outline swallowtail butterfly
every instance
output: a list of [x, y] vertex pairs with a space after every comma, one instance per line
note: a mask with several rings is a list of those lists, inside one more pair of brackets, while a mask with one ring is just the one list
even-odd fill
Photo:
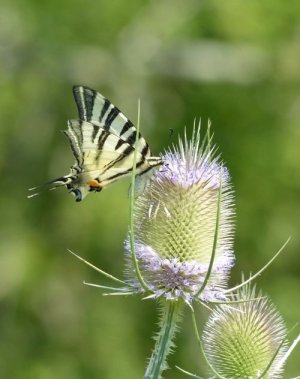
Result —
[[81, 86], [73, 86], [73, 92], [79, 115], [79, 120], [68, 120], [68, 129], [64, 131], [70, 143], [76, 161], [69, 174], [55, 179], [49, 183], [53, 189], [65, 185], [75, 196], [76, 201], [81, 201], [89, 192], [99, 192], [108, 185], [132, 173], [134, 150], [137, 149], [136, 158], [136, 167], [137, 179], [163, 163], [161, 157], [152, 157], [147, 143], [140, 133], [137, 140], [137, 130], [131, 121], [116, 107], [99, 93], [87, 87]]

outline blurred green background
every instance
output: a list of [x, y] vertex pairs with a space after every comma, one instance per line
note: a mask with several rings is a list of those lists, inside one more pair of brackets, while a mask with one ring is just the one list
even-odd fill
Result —
[[[211, 118], [216, 141], [231, 173], [236, 194], [237, 220], [235, 247], [237, 261], [230, 283], [237, 283], [243, 270], [246, 274], [257, 271], [291, 235], [292, 240], [281, 256], [256, 282], [271, 296], [291, 329], [300, 318], [299, 200], [300, 196], [300, 2], [275, 0], [227, 1], [178, 0], [142, 1], [48, 0], [2, 0], [0, 7], [0, 149], [1, 186], [0, 207], [1, 216], [0, 253], [0, 378], [47, 379], [141, 378], [153, 345], [152, 337], [157, 328], [157, 304], [152, 301], [141, 301], [139, 297], [102, 297], [97, 289], [84, 286], [82, 282], [106, 283], [100, 276], [65, 251], [68, 247], [100, 267], [122, 277], [123, 263], [123, 243], [128, 223], [128, 179], [78, 204], [64, 189], [45, 193], [31, 200], [26, 198], [28, 188], [67, 173], [74, 160], [66, 139], [62, 133], [68, 119], [78, 117], [71, 91], [72, 84], [83, 84], [101, 91], [135, 122], [138, 97], [142, 102], [142, 131], [156, 154], [164, 151], [182, 132], [185, 124], [190, 131], [194, 118], [201, 117], [204, 124]], [[185, 377], [173, 367], [177, 364], [200, 375], [203, 367], [187, 313], [177, 340], [178, 349], [169, 361], [172, 367], [164, 377], [174, 379]], [[298, 348], [288, 362], [285, 378], [290, 378], [300, 373]], [[174, 129], [174, 137], [170, 141], [169, 128]], [[295, 337], [299, 327], [290, 334]]]

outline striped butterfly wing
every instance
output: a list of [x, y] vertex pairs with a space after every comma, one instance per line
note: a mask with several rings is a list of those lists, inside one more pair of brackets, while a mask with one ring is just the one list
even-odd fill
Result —
[[[78, 110], [79, 120], [90, 122], [97, 126], [98, 126], [118, 137], [120, 141], [124, 141], [131, 145], [134, 145], [136, 140], [136, 129], [132, 122], [115, 106], [98, 92], [87, 87], [81, 86], [73, 86], [73, 93]], [[137, 149], [142, 152], [145, 157], [150, 157], [150, 150], [148, 145], [144, 138], [140, 134], [137, 143]]]
[[76, 160], [75, 164], [71, 167], [71, 171], [69, 175], [63, 176], [54, 180], [49, 183], [55, 188], [64, 185], [75, 195], [76, 201], [80, 201], [90, 192], [99, 192], [108, 185], [121, 178], [131, 173], [133, 166], [133, 158], [135, 149], [137, 149], [136, 169], [138, 177], [142, 177], [146, 172], [150, 173], [153, 168], [162, 164], [162, 159], [159, 157], [151, 157], [149, 146], [140, 134], [136, 144], [137, 131], [132, 123], [119, 109], [97, 92], [86, 87], [80, 86], [76, 86], [72, 89], [77, 106], [79, 115], [79, 120], [70, 120], [68, 123], [68, 128], [65, 132]]
[[[133, 165], [134, 147], [126, 142], [121, 140], [115, 135], [94, 124], [84, 121], [69, 121], [68, 129], [65, 133], [69, 139], [76, 161], [72, 168], [73, 172], [70, 183], [68, 183], [69, 187], [75, 194], [79, 196], [80, 200], [86, 196], [88, 192], [93, 191], [98, 192], [103, 188], [122, 177], [130, 174]], [[144, 156], [141, 152], [137, 152], [137, 161], [136, 166], [138, 171], [148, 166]]]

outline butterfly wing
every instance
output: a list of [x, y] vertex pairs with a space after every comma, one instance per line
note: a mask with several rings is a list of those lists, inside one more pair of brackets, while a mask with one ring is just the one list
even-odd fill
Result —
[[73, 92], [79, 115], [79, 120], [70, 120], [68, 123], [68, 128], [65, 133], [70, 143], [76, 162], [71, 168], [70, 174], [58, 178], [46, 184], [54, 188], [61, 186], [65, 186], [76, 196], [76, 201], [80, 201], [90, 192], [98, 192], [111, 183], [127, 175], [132, 171], [134, 152], [136, 148], [136, 170], [138, 175], [148, 172], [153, 168], [162, 164], [162, 159], [159, 157], [151, 157], [149, 146], [140, 133], [136, 142], [137, 131], [132, 122], [116, 107], [99, 93], [87, 87], [81, 86], [73, 86]]
[[[71, 174], [67, 176], [70, 179], [66, 186], [81, 200], [91, 191], [99, 191], [111, 183], [129, 174], [132, 170], [133, 165], [134, 147], [117, 136], [90, 122], [74, 120], [68, 122], [68, 130], [64, 132], [68, 138], [76, 160], [75, 164], [71, 167]], [[148, 166], [144, 156], [141, 152], [137, 151], [137, 158], [136, 162], [137, 172], [139, 172]], [[66, 185], [66, 182], [61, 183], [61, 178], [58, 178], [61, 184]]]
[[[73, 86], [73, 92], [74, 98], [78, 109], [79, 119], [83, 121], [91, 122], [93, 125], [101, 127], [106, 131], [113, 134], [118, 137], [120, 141], [124, 141], [133, 146], [136, 141], [136, 129], [132, 122], [115, 106], [108, 100], [99, 93], [94, 90], [84, 86]], [[149, 146], [143, 137], [139, 133], [139, 137], [136, 146], [137, 150], [141, 152], [145, 156], [150, 156]]]

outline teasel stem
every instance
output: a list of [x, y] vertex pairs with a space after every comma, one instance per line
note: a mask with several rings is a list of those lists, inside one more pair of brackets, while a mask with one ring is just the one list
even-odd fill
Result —
[[198, 329], [195, 314], [195, 312], [192, 312], [192, 320], [196, 337], [197, 341], [198, 344], [206, 362], [214, 374], [217, 379], [226, 379], [226, 378], [218, 374], [214, 368], [207, 359], [206, 356], [201, 340]]
[[139, 133], [140, 127], [140, 100], [138, 100], [138, 107], [137, 122], [136, 133], [135, 148], [133, 158], [133, 164], [131, 181], [130, 202], [130, 232], [129, 230], [130, 240], [131, 258], [134, 269], [138, 280], [142, 288], [146, 291], [151, 291], [150, 287], [146, 283], [143, 278], [140, 271], [137, 258], [135, 249], [134, 232], [134, 214], [135, 192], [135, 180], [136, 170], [137, 150], [136, 148], [139, 137], [140, 131]]
[[144, 379], [160, 379], [163, 371], [168, 367], [166, 361], [168, 354], [170, 353], [173, 346], [173, 339], [175, 335], [177, 329], [177, 325], [180, 320], [181, 311], [183, 307], [183, 301], [173, 301], [167, 300], [163, 302], [162, 316], [160, 323], [160, 330], [156, 338], [156, 343], [145, 374]]

